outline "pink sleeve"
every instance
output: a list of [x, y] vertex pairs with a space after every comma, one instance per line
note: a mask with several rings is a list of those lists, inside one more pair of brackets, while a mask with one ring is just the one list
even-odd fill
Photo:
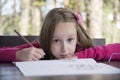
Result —
[[[0, 48], [0, 61], [9, 62], [14, 61], [18, 61], [16, 58], [16, 51], [26, 48], [31, 47], [27, 44], [22, 45], [13, 47], [6, 47]], [[31, 43], [36, 47], [39, 47], [39, 45], [38, 41], [35, 41]]]
[[120, 44], [118, 43], [114, 43], [116, 44], [111, 44], [103, 46], [98, 46], [87, 49], [83, 51], [77, 52], [76, 55], [78, 58], [92, 58], [96, 60], [108, 60], [112, 54], [114, 54], [116, 55], [113, 55], [112, 60], [120, 60]]

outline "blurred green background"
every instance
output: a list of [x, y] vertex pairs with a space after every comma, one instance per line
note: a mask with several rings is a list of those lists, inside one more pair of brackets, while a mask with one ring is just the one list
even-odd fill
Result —
[[48, 11], [56, 7], [63, 7], [73, 9], [73, 10], [81, 15], [83, 20], [83, 26], [91, 37], [92, 38], [105, 38], [106, 40], [106, 44], [111, 43], [115, 43], [120, 42], [120, 0], [0, 0], [0, 35], [16, 35], [16, 34], [13, 30], [15, 29], [19, 31], [22, 35], [39, 35], [41, 28], [42, 23]]

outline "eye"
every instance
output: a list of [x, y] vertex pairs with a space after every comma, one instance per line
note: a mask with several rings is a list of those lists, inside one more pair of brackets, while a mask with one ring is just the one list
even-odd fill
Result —
[[61, 41], [58, 39], [54, 39], [53, 42], [55, 43], [59, 43]]
[[69, 42], [73, 41], [75, 39], [73, 38], [69, 38], [68, 41]]

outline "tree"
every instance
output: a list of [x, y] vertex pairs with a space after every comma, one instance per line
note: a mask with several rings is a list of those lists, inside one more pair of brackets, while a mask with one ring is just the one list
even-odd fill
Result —
[[86, 6], [87, 4], [87, 22], [86, 22], [88, 30], [89, 35], [93, 38], [99, 38], [103, 37], [102, 32], [102, 12], [103, 8], [102, 10], [103, 2], [103, 0], [86, 0], [87, 2]]
[[4, 31], [3, 26], [2, 13], [2, 7], [4, 6], [7, 1], [8, 0], [4, 0], [3, 2], [0, 0], [0, 35], [3, 35]]
[[30, 18], [30, 0], [21, 0], [21, 12], [20, 25], [20, 33], [23, 35], [28, 35], [29, 24]]
[[45, 3], [45, 1], [43, 0], [33, 0], [31, 6], [32, 7], [31, 10], [31, 28], [33, 28], [29, 31], [33, 32], [31, 34], [35, 35], [39, 35], [41, 28], [42, 16], [41, 5], [42, 7]]
[[2, 24], [2, 16], [1, 16], [2, 4], [1, 0], [0, 1], [0, 35], [3, 35], [3, 31]]
[[65, 8], [69, 8], [70, 2], [70, 0], [64, 0], [64, 4]]
[[80, 14], [82, 12], [81, 8], [82, 10], [82, 0], [75, 0], [74, 10], [78, 13]]
[[113, 20], [114, 24], [113, 29], [113, 37], [112, 35], [113, 39], [112, 37], [113, 42], [120, 42], [120, 34], [119, 36], [120, 32], [120, 20], [119, 19], [120, 15], [119, 10], [120, 4], [119, 6], [120, 2], [119, 0], [115, 0], [114, 2], [113, 0], [113, 10], [114, 8], [113, 17], [114, 17]]

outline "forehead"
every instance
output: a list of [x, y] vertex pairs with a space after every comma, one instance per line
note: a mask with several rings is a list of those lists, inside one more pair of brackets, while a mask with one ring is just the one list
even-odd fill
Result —
[[59, 35], [75, 35], [76, 33], [76, 28], [75, 23], [71, 22], [60, 22], [60, 23], [56, 25], [54, 33], [54, 36]]

